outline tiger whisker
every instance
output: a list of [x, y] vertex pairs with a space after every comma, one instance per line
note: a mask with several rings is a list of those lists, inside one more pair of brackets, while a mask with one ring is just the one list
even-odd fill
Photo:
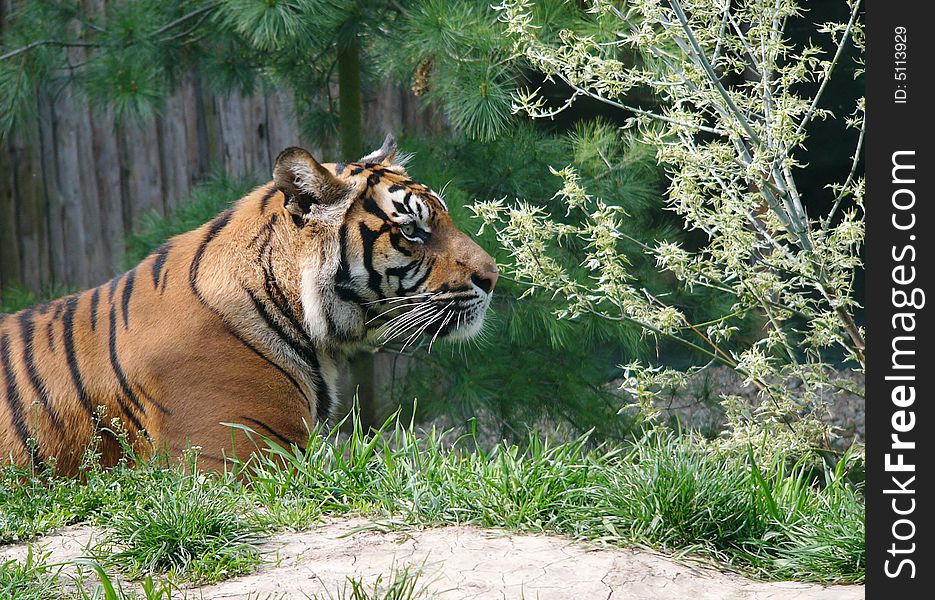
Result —
[[419, 332], [430, 324], [437, 316], [439, 312], [435, 312], [423, 322], [418, 323], [412, 327], [405, 330], [405, 332], [413, 331], [406, 339], [401, 349], [404, 352], [407, 347], [419, 336]]
[[429, 344], [428, 352], [430, 355], [433, 345], [441, 331], [444, 329], [454, 316], [456, 314], [450, 311], [448, 315], [439, 327], [433, 336]]
[[434, 304], [426, 304], [428, 305], [413, 309], [388, 321], [383, 327], [383, 331], [379, 337], [388, 341], [400, 333], [407, 330], [416, 324], [423, 318], [428, 316], [438, 309]]
[[445, 307], [440, 310], [414, 333], [407, 339], [401, 350], [403, 351], [428, 328], [431, 324], [448, 310], [453, 303], [454, 302], [450, 302]]
[[396, 319], [413, 313], [423, 308], [436, 305], [432, 300], [420, 300], [420, 301], [388, 308], [383, 314], [387, 314], [401, 308], [404, 308], [408, 306], [413, 306], [415, 307], [393, 316], [390, 320]]
[[[367, 321], [366, 324], [370, 324], [370, 323], [379, 319], [384, 316], [388, 315], [394, 311], [404, 308], [412, 306], [417, 306], [424, 305], [427, 301], [419, 301], [406, 304], [402, 304], [391, 307]], [[402, 314], [407, 314], [412, 311], [407, 311]]]
[[381, 327], [387, 328], [395, 324], [397, 324], [410, 318], [413, 318], [423, 313], [428, 309], [435, 308], [434, 304], [428, 302], [418, 303], [417, 306], [392, 317]]
[[383, 343], [385, 345], [391, 342], [414, 329], [417, 329], [423, 326], [426, 322], [430, 323], [434, 319], [437, 314], [437, 308], [435, 312], [430, 312], [420, 315], [419, 318], [415, 319], [395, 328], [389, 335], [387, 335]]
[[405, 296], [401, 296], [389, 297], [372, 301], [362, 303], [363, 306], [391, 302], [407, 300], [411, 300], [422, 297], [434, 295], [431, 293], [425, 292], [427, 293], [414, 294]]

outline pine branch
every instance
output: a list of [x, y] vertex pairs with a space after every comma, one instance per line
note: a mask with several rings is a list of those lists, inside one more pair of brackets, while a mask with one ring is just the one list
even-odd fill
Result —
[[0, 62], [10, 59], [30, 51], [36, 48], [44, 46], [56, 46], [65, 48], [72, 47], [99, 48], [104, 46], [102, 44], [91, 42], [86, 42], [68, 41], [48, 39], [43, 39], [34, 41], [24, 46], [6, 53], [0, 56]]
[[213, 10], [220, 6], [216, 3], [211, 3], [178, 18], [163, 26], [147, 35], [145, 39], [152, 39], [180, 25], [193, 18]]

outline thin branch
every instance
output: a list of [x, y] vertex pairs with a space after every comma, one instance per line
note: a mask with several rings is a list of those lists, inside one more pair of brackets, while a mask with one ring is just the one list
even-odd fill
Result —
[[191, 19], [211, 10], [217, 8], [216, 3], [212, 3], [195, 10], [172, 21], [149, 34], [147, 37], [150, 38], [156, 37]]
[[[101, 48], [108, 45], [96, 42], [86, 42], [45, 39], [34, 41], [22, 47], [10, 51], [0, 56], [0, 62], [10, 59], [39, 47], [46, 46], [56, 46], [66, 48], [70, 47]], [[144, 39], [152, 39], [180, 25], [193, 18], [208, 12], [217, 8], [217, 4], [213, 3], [195, 10], [172, 21], [147, 35]], [[85, 24], [96, 31], [103, 33], [105, 30], [97, 26]], [[173, 41], [178, 35], [161, 41]], [[186, 31], [185, 36], [195, 29], [193, 28]], [[201, 24], [205, 19], [201, 19], [196, 26]]]
[[837, 47], [835, 54], [827, 70], [827, 73], [814, 97], [810, 106], [797, 127], [795, 133], [795, 137], [801, 135], [806, 126], [813, 116], [835, 69], [837, 63], [843, 53], [843, 50], [850, 38], [852, 28], [858, 16], [861, 0], [854, 0], [854, 3], [849, 20], [840, 42]]
[[8, 52], [0, 56], [0, 62], [10, 59], [34, 49], [38, 47], [49, 45], [64, 47], [90, 47], [95, 48], [102, 47], [102, 44], [87, 42], [74, 42], [58, 40], [45, 39], [41, 40], [37, 40], [17, 49]]
[[189, 28], [181, 32], [163, 39], [159, 40], [159, 43], [165, 43], [186, 37], [195, 31], [211, 16], [210, 13], [205, 13]]
[[[740, 298], [740, 295], [737, 291], [731, 288], [708, 281], [708, 276], [692, 266], [687, 266], [688, 270], [694, 273], [698, 278], [687, 283], [700, 285], [707, 288], [727, 293]], [[645, 251], [651, 256], [657, 256], [656, 250], [637, 239], [622, 232], [617, 232], [620, 237], [636, 245]], [[774, 301], [764, 300], [779, 309], [787, 311], [797, 316], [807, 319], [812, 318], [799, 310]]]
[[712, 56], [712, 62], [717, 62], [720, 52], [722, 42], [725, 36], [726, 28], [730, 14], [731, 2], [728, 0], [725, 4], [724, 16], [723, 15], [717, 40]]
[[758, 64], [756, 56], [738, 23], [736, 21], [732, 16], [728, 14], [729, 20], [750, 60], [750, 65], [757, 76], [762, 78], [761, 74], [763, 71], [762, 66]]
[[839, 207], [842, 203], [847, 194], [848, 189], [853, 182], [856, 174], [860, 158], [865, 135], [865, 119], [862, 119], [861, 126], [856, 146], [855, 151], [852, 157], [852, 162], [849, 174], [836, 197], [832, 208], [824, 222], [822, 228], [823, 231], [827, 231]]
[[584, 88], [573, 83], [563, 73], [558, 73], [558, 76], [568, 85], [574, 89], [577, 93], [585, 95], [614, 107], [665, 122], [706, 132], [719, 135], [728, 135], [725, 131], [701, 125], [693, 124], [677, 120], [670, 117], [618, 102]]
[[694, 57], [705, 72], [712, 85], [725, 102], [728, 108], [749, 138], [758, 146], [762, 146], [762, 141], [747, 120], [745, 116], [736, 105], [730, 95], [721, 83], [716, 73], [705, 55], [703, 50], [697, 40], [679, 1], [680, 0], [669, 0], [670, 5], [675, 13], [692, 48]]

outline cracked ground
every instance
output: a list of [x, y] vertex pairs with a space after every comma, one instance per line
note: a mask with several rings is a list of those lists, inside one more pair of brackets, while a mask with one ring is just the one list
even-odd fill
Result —
[[[385, 582], [395, 569], [421, 570], [420, 585], [427, 589], [427, 598], [452, 599], [554, 599], [558, 600], [623, 599], [758, 600], [853, 599], [864, 597], [863, 586], [826, 586], [791, 582], [758, 582], [702, 564], [674, 560], [645, 550], [601, 547], [554, 536], [523, 534], [461, 526], [386, 532], [378, 524], [361, 518], [330, 521], [309, 531], [271, 536], [264, 545], [265, 561], [253, 573], [213, 585], [185, 590], [185, 597], [196, 599], [283, 599], [337, 596], [350, 576], [371, 584], [382, 574]], [[31, 543], [52, 553], [49, 561], [65, 561], [82, 556], [101, 532], [90, 527], [73, 527], [39, 538]], [[0, 560], [25, 558], [27, 546], [22, 544], [0, 548]]]

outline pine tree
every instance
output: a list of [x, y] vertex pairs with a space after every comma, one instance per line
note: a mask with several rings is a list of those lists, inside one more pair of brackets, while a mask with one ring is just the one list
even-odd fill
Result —
[[[316, 141], [339, 140], [342, 158], [354, 159], [362, 155], [361, 96], [368, 86], [389, 75], [444, 112], [453, 131], [450, 139], [403, 139], [402, 148], [417, 153], [410, 169], [413, 176], [444, 192], [457, 225], [473, 234], [480, 227], [466, 207], [476, 200], [522, 197], [562, 214], [556, 195], [562, 180], [549, 173], [573, 163], [591, 190], [610, 203], [627, 208], [627, 231], [666, 240], [678, 237], [673, 221], [656, 210], [664, 184], [650, 148], [621, 144], [616, 123], [596, 118], [600, 111], [586, 106], [570, 119], [535, 128], [513, 114], [514, 96], [526, 87], [537, 87], [558, 97], [566, 91], [518, 58], [496, 11], [486, 2], [459, 0], [364, 1], [358, 0], [145, 0], [105, 3], [103, 10], [89, 10], [86, 3], [33, 0], [19, 3], [7, 18], [0, 56], [0, 135], [33, 117], [33, 96], [70, 84], [87, 94], [96, 105], [111, 105], [119, 118], [151, 116], [161, 110], [161, 102], [185, 73], [195, 68], [216, 91], [255, 91], [269, 85], [292, 91], [303, 135]], [[524, 424], [560, 420], [579, 432], [596, 426], [604, 436], [624, 435], [629, 427], [606, 383], [621, 373], [617, 365], [659, 350], [646, 344], [635, 328], [595, 318], [555, 319], [557, 304], [547, 297], [526, 295], [521, 287], [503, 278], [499, 284], [486, 341], [473, 345], [416, 351], [417, 366], [388, 390], [395, 401], [406, 401], [417, 395], [430, 412], [447, 411], [460, 419], [482, 412], [496, 415], [502, 434], [522, 436]], [[566, 27], [601, 29], [601, 23], [572, 2], [543, 0], [534, 6], [542, 40], [557, 39]], [[670, 285], [649, 260], [635, 259], [632, 268], [650, 291], [665, 293]], [[556, 256], [567, 268], [580, 270], [583, 248], [568, 245]], [[719, 300], [713, 296], [702, 301], [679, 299], [698, 313]], [[495, 257], [503, 252], [488, 231], [479, 240]], [[156, 243], [159, 233], [143, 237]]]
[[[34, 0], [16, 3], [6, 20], [0, 53], [0, 133], [5, 134], [33, 115], [31, 98], [69, 84], [85, 93], [95, 105], [112, 105], [118, 118], [150, 116], [161, 110], [163, 101], [186, 72], [196, 67], [217, 92], [252, 91], [263, 85], [286, 86], [295, 96], [298, 115], [305, 134], [315, 139], [330, 139], [340, 132], [342, 158], [357, 159], [363, 148], [361, 117], [361, 81], [371, 37], [381, 35], [380, 27], [399, 16], [393, 3], [334, 0], [323, 2], [308, 0], [151, 0], [93, 3]], [[339, 84], [338, 98], [332, 97], [332, 83]]]

